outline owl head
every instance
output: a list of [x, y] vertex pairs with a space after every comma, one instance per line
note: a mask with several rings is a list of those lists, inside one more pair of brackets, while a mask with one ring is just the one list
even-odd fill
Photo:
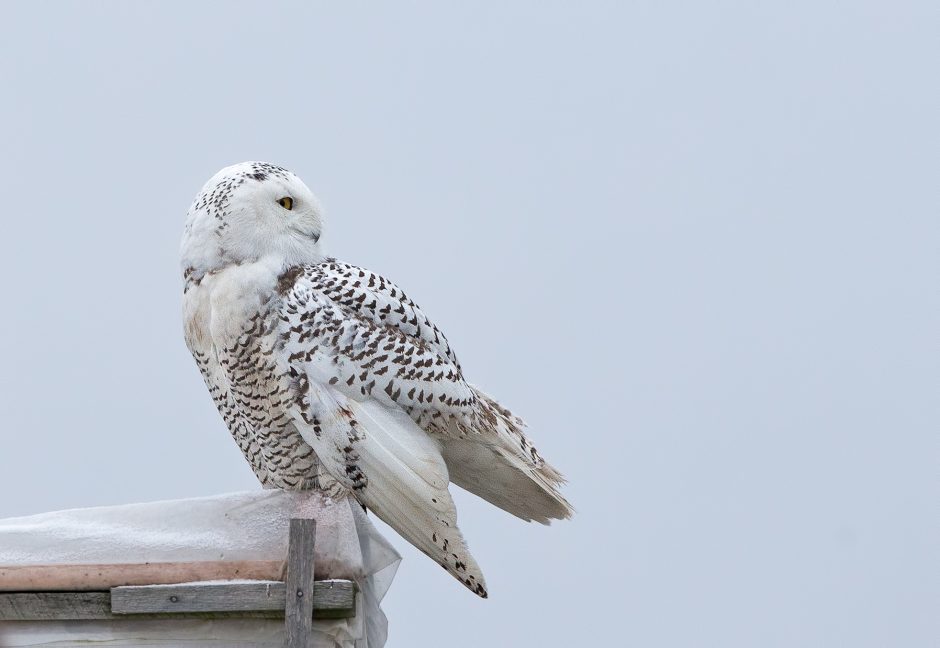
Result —
[[222, 169], [206, 183], [190, 207], [181, 245], [181, 263], [185, 277], [199, 279], [207, 273], [217, 271], [229, 265], [247, 263], [264, 259], [274, 260], [286, 267], [317, 262], [325, 258], [320, 243], [322, 228], [321, 209], [313, 193], [295, 174], [279, 166], [261, 162], [244, 162]]

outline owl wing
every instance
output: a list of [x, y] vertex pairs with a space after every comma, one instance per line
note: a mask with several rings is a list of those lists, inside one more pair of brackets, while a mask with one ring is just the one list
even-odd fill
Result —
[[449, 474], [438, 443], [419, 426], [400, 403], [426, 404], [431, 397], [457, 408], [470, 398], [471, 390], [462, 380], [455, 365], [434, 346], [394, 328], [382, 326], [335, 301], [320, 286], [322, 276], [306, 267], [293, 280], [280, 302], [279, 347], [295, 397], [288, 410], [294, 424], [330, 475], [353, 492], [359, 501], [478, 595], [486, 597], [485, 581], [457, 525], [456, 508], [448, 490]]
[[353, 265], [333, 260], [304, 268], [304, 278], [338, 305], [379, 326], [393, 328], [416, 340], [420, 341], [450, 363], [459, 375], [461, 369], [455, 354], [443, 333], [405, 293], [401, 288], [389, 280], [366, 269]]
[[[315, 346], [317, 350], [307, 368], [317, 378], [353, 400], [375, 399], [387, 407], [401, 409], [440, 443], [451, 481], [524, 520], [543, 522], [570, 517], [573, 509], [557, 489], [564, 480], [559, 472], [543, 460], [526, 434], [525, 423], [487, 395], [465, 381], [457, 357], [443, 333], [417, 305], [393, 282], [360, 267], [334, 261], [295, 269], [287, 284], [286, 310], [306, 313], [304, 321], [294, 324], [294, 334], [306, 341], [319, 338], [322, 342], [295, 351], [309, 355]], [[313, 317], [311, 307], [323, 312], [314, 326], [307, 326]]]
[[342, 394], [357, 400], [373, 398], [388, 406], [399, 406], [428, 432], [459, 435], [473, 434], [478, 396], [464, 379], [456, 357], [442, 333], [396, 285], [361, 268], [336, 262], [299, 267], [285, 296], [283, 318], [297, 317], [288, 329], [303, 345], [295, 351], [311, 358], [308, 367], [319, 381], [329, 384]]

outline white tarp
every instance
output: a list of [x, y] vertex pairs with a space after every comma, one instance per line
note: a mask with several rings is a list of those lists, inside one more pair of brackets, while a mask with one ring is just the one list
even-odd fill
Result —
[[[266, 490], [190, 499], [64, 511], [0, 520], [0, 566], [67, 564], [110, 564], [287, 559], [287, 533], [290, 516], [316, 518], [315, 571], [317, 579], [337, 578], [355, 580], [359, 588], [355, 618], [314, 621], [315, 646], [379, 648], [385, 644], [388, 623], [379, 605], [396, 572], [401, 557], [377, 531], [354, 499], [334, 501], [312, 494]], [[0, 622], [0, 646], [226, 646], [253, 647], [282, 646], [285, 640], [284, 621], [255, 619], [123, 620], [109, 621]]]

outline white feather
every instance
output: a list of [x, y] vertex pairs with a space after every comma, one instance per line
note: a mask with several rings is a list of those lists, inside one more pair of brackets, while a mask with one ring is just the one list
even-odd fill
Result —
[[[306, 442], [311, 445], [325, 468], [336, 479], [354, 491], [359, 501], [417, 548], [440, 564], [471, 590], [483, 597], [487, 596], [484, 578], [457, 525], [456, 508], [448, 490], [449, 474], [438, 444], [399, 408], [390, 408], [374, 400], [356, 401], [329, 387], [315, 384], [310, 385], [309, 408], [319, 422], [319, 435], [298, 411], [293, 421]], [[364, 483], [358, 479], [358, 473], [347, 470], [351, 465], [365, 477]]]

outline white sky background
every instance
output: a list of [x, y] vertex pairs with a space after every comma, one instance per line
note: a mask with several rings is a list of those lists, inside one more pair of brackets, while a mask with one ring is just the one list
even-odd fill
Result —
[[5, 3], [0, 6], [0, 183], [3, 307], [0, 323], [0, 517], [64, 508], [201, 495], [258, 487], [212, 404], [182, 340], [177, 249], [185, 212], [202, 183], [224, 165], [252, 158], [279, 163], [301, 174], [327, 207], [329, 251], [394, 278], [443, 326], [472, 379], [528, 419], [542, 452], [568, 475], [577, 518], [548, 528], [524, 524], [463, 492], [456, 492], [462, 527], [489, 583], [492, 599], [480, 601], [389, 530], [406, 559], [384, 606], [390, 618], [390, 647], [614, 645], [652, 647], [928, 646], [937, 638], [936, 387], [938, 180], [938, 4], [930, 2], [645, 3], [394, 3]]

